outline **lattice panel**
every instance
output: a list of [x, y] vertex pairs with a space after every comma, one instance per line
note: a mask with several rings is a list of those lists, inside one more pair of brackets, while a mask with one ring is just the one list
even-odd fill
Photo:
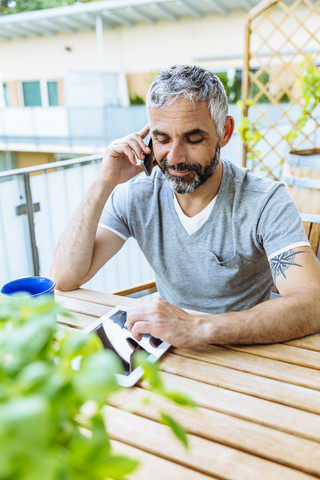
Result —
[[285, 157], [290, 148], [301, 149], [320, 148], [320, 111], [315, 112], [291, 147], [286, 139], [286, 135], [292, 128], [300, 114], [302, 106], [302, 97], [297, 81], [300, 63], [306, 59], [316, 65], [320, 66], [320, 0], [314, 1], [306, 0], [284, 1], [265, 0], [249, 12], [247, 19], [247, 32], [245, 66], [243, 74], [243, 99], [245, 104], [249, 98], [253, 104], [245, 107], [244, 112], [262, 134], [262, 138], [251, 152], [251, 159], [247, 158], [250, 151], [244, 145], [243, 164], [263, 174], [275, 179], [280, 178]]

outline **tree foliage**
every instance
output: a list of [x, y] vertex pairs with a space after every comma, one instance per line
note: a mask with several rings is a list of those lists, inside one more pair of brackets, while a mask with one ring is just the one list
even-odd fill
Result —
[[0, 15], [6, 15], [39, 10], [71, 5], [75, 3], [87, 3], [94, 0], [0, 0]]
[[218, 72], [220, 73], [216, 73], [216, 74], [221, 81], [226, 91], [227, 96], [229, 104], [236, 104], [241, 98], [241, 77], [235, 74], [233, 78], [229, 78], [227, 72]]

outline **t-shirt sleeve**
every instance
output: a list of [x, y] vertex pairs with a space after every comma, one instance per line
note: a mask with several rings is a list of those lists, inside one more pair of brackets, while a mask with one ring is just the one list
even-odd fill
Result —
[[128, 225], [127, 217], [128, 213], [127, 208], [128, 188], [127, 184], [121, 184], [114, 189], [106, 203], [102, 212], [99, 222], [99, 226], [110, 230], [117, 234], [126, 241], [131, 235]]
[[269, 260], [273, 257], [289, 249], [305, 245], [308, 246], [310, 245], [304, 230], [300, 213], [296, 205], [284, 184], [279, 182], [273, 188], [269, 193], [263, 206], [261, 212], [257, 228], [257, 238], [259, 243], [265, 251]]

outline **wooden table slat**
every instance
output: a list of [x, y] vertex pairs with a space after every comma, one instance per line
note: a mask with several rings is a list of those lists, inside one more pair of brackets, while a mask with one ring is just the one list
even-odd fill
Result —
[[238, 392], [203, 383], [199, 381], [164, 372], [162, 372], [162, 376], [168, 388], [180, 390], [190, 395], [199, 406], [210, 409], [256, 423], [319, 442], [320, 442], [320, 415], [308, 412], [259, 398], [257, 398]]
[[[320, 472], [320, 452], [319, 443], [304, 439], [263, 426], [200, 407], [194, 410], [180, 408], [167, 401], [141, 389], [134, 388], [124, 394], [119, 395], [113, 399], [112, 405], [124, 409], [130, 401], [138, 405], [134, 412], [139, 415], [157, 421], [159, 411], [163, 410], [180, 422], [189, 433], [264, 458], [291, 467], [296, 468], [310, 474], [316, 474]], [[142, 403], [145, 398], [151, 398], [151, 404]], [[295, 455], [291, 455], [294, 450]]]
[[243, 352], [252, 355], [269, 359], [272, 359], [296, 365], [320, 370], [320, 352], [312, 351], [302, 348], [297, 348], [286, 344], [274, 344], [270, 345], [248, 346], [227, 346], [226, 348], [236, 351]]
[[261, 398], [297, 408], [314, 413], [320, 413], [320, 392], [303, 387], [267, 378], [218, 365], [208, 363], [193, 359], [172, 354], [168, 354], [161, 362], [161, 369], [167, 372], [171, 373], [221, 387], [247, 394], [256, 397]]
[[97, 304], [82, 300], [76, 300], [72, 298], [64, 296], [57, 294], [59, 295], [55, 295], [57, 301], [67, 309], [72, 312], [77, 313], [85, 314], [90, 316], [99, 318], [109, 311], [113, 307]]
[[164, 425], [109, 406], [106, 409], [106, 420], [111, 438], [133, 446], [149, 453], [154, 454], [205, 474], [214, 475], [230, 480], [270, 480], [270, 478], [278, 478], [282, 480], [304, 480], [314, 478], [313, 476], [250, 454], [189, 434], [190, 451], [186, 452]]
[[59, 314], [57, 320], [59, 324], [73, 327], [81, 330], [93, 323], [96, 319], [97, 318], [93, 317], [83, 314], [78, 313], [74, 313], [74, 318], [70, 317], [66, 317]]
[[131, 446], [112, 439], [111, 443], [115, 453], [127, 455], [128, 456], [139, 460], [142, 462], [136, 471], [127, 477], [128, 480], [162, 480], [166, 479], [175, 480], [208, 480], [217, 479], [217, 477], [209, 476], [198, 472], [194, 470], [172, 462], [146, 452]]
[[122, 297], [108, 293], [98, 292], [82, 288], [76, 290], [72, 291], [65, 292], [58, 290], [56, 292], [57, 298], [60, 296], [65, 297], [69, 297], [73, 299], [81, 300], [102, 305], [113, 307], [117, 305], [133, 306], [140, 302], [144, 301], [127, 297]]
[[305, 337], [286, 342], [284, 343], [291, 346], [299, 347], [297, 348], [303, 348], [315, 351], [319, 351], [320, 353], [320, 334], [316, 334], [318, 335], [312, 335]]
[[289, 364], [281, 361], [281, 362], [271, 359], [262, 358], [258, 356], [234, 350], [212, 346], [207, 346], [203, 347], [197, 347], [191, 350], [173, 349], [173, 353], [212, 364], [219, 365], [268, 378], [275, 379], [296, 385], [312, 388], [316, 390], [320, 390], [320, 370], [312, 369], [307, 367]]

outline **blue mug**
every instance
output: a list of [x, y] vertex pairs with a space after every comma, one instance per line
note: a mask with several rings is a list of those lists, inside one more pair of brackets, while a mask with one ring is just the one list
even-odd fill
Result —
[[25, 293], [26, 295], [34, 297], [47, 294], [54, 295], [55, 282], [49, 278], [37, 276], [32, 277], [22, 277], [7, 283], [1, 288], [1, 295], [8, 295], [21, 294]]

